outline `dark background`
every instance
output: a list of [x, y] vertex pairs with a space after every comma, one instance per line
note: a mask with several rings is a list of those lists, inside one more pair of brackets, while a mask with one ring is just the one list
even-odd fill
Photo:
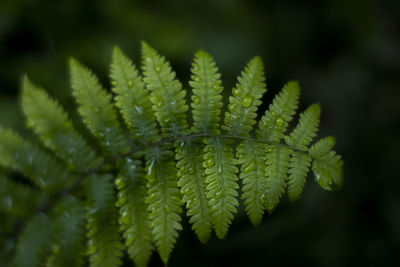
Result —
[[[251, 225], [242, 209], [236, 217], [227, 238], [223, 240], [212, 239], [206, 246], [200, 244], [184, 218], [185, 226], [170, 260], [170, 266], [274, 266], [278, 265], [339, 266], [395, 266], [400, 246], [400, 177], [399, 173], [400, 123], [400, 1], [393, 0], [367, 1], [358, 0], [320, 1], [242, 1], [236, 0], [170, 1], [95, 0], [89, 1], [55, 0], [1, 0], [0, 5], [0, 125], [14, 128], [26, 137], [32, 135], [25, 127], [18, 100], [20, 78], [24, 72], [36, 83], [44, 87], [77, 119], [75, 103], [71, 97], [67, 64], [68, 57], [73, 56], [90, 66], [99, 76], [104, 85], [109, 87], [108, 73], [112, 47], [117, 43], [135, 62], [140, 63], [140, 40], [145, 40], [170, 60], [184, 86], [188, 87], [190, 62], [197, 49], [204, 49], [214, 56], [222, 72], [226, 95], [236, 83], [235, 78], [251, 57], [261, 55], [265, 65], [268, 88], [263, 111], [285, 82], [298, 79], [302, 87], [301, 110], [311, 103], [321, 102], [322, 112], [320, 136], [332, 135], [337, 137], [336, 150], [343, 156], [345, 163], [345, 184], [340, 192], [327, 192], [318, 187], [311, 177], [300, 200], [291, 206], [285, 199], [273, 214], [265, 217], [263, 223], [256, 228]], [[150, 265], [158, 266], [161, 262], [155, 253]], [[132, 266], [127, 259], [126, 266]]]

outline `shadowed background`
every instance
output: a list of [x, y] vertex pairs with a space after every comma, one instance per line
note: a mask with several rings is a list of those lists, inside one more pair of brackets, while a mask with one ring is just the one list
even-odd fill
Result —
[[[140, 64], [140, 41], [145, 40], [169, 59], [184, 87], [188, 89], [189, 71], [193, 54], [200, 48], [210, 53], [216, 60], [223, 76], [226, 98], [236, 82], [235, 78], [253, 56], [260, 55], [265, 65], [268, 92], [264, 99], [263, 112], [277, 92], [290, 80], [299, 80], [302, 90], [300, 110], [315, 102], [320, 102], [322, 109], [320, 136], [332, 135], [338, 138], [336, 149], [343, 156], [345, 163], [345, 184], [340, 192], [327, 192], [320, 189], [311, 176], [299, 201], [291, 205], [284, 199], [271, 216], [266, 216], [262, 224], [256, 228], [251, 225], [241, 207], [225, 240], [218, 240], [214, 237], [207, 245], [200, 245], [191, 229], [185, 216], [182, 231], [170, 260], [170, 266], [259, 266], [294, 265], [323, 266], [394, 266], [400, 246], [400, 177], [399, 172], [400, 128], [400, 25], [397, 20], [400, 16], [400, 2], [395, 0], [367, 1], [358, 0], [320, 1], [241, 1], [237, 0], [169, 1], [96, 0], [89, 1], [67, 0], [56, 1], [44, 0], [1, 0], [0, 5], [0, 125], [13, 128], [25, 136], [32, 137], [32, 133], [26, 129], [18, 99], [20, 79], [23, 73], [27, 73], [34, 83], [41, 85], [69, 111], [79, 129], [84, 130], [71, 95], [67, 65], [68, 58], [72, 55], [93, 69], [105, 86], [109, 88], [109, 66], [113, 44], [118, 44], [136, 63]], [[162, 264], [155, 253], [150, 264], [156, 266]], [[130, 260], [126, 259], [126, 266], [131, 266]]]

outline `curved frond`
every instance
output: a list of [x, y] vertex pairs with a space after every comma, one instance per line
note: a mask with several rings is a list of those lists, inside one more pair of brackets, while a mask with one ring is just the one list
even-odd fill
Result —
[[237, 198], [238, 194], [237, 190], [239, 187], [237, 182], [238, 178], [237, 176], [238, 170], [236, 166], [236, 162], [230, 142], [226, 140], [218, 138], [209, 138], [205, 140], [204, 157], [204, 161], [203, 166], [205, 167], [207, 196], [209, 206], [211, 210], [212, 217], [212, 221], [216, 234], [218, 238], [224, 238], [226, 235], [234, 215], [237, 211], [238, 202]]
[[120, 109], [124, 119], [131, 131], [135, 140], [142, 144], [146, 144], [157, 141], [160, 139], [158, 132], [157, 126], [149, 97], [149, 93], [146, 89], [142, 78], [139, 74], [138, 71], [130, 59], [124, 55], [122, 51], [117, 47], [115, 47], [113, 53], [113, 61], [111, 67], [111, 77], [113, 86], [113, 90], [116, 94], [115, 101], [115, 105]]
[[59, 103], [50, 98], [48, 94], [42, 89], [33, 84], [27, 77], [24, 76], [22, 88], [22, 106], [24, 113], [27, 118], [27, 123], [28, 127], [32, 128], [41, 139], [45, 146], [53, 150], [70, 168], [84, 171], [92, 167], [97, 154], [87, 143], [84, 139], [74, 128], [72, 123], [62, 108]]
[[320, 140], [316, 143], [309, 149], [309, 153], [313, 159], [312, 167], [315, 177], [315, 179], [322, 188], [329, 191], [334, 190], [341, 189], [343, 182], [343, 162], [340, 155], [337, 155], [335, 151], [331, 150], [335, 143], [335, 138], [331, 137], [327, 137]]
[[300, 92], [299, 84], [296, 82], [288, 82], [284, 87], [280, 93], [274, 98], [273, 103], [269, 107], [269, 109], [261, 119], [259, 123], [259, 127], [258, 136], [265, 140], [273, 142], [277, 142], [284, 137], [284, 132], [285, 132], [289, 122], [292, 120], [297, 108], [298, 104], [298, 100]]
[[125, 244], [128, 250], [129, 256], [133, 259], [137, 266], [146, 266], [150, 258], [153, 248], [151, 223], [149, 217], [148, 205], [145, 202], [147, 194], [145, 174], [140, 160], [133, 160], [129, 158], [120, 163], [121, 170], [119, 176], [115, 182], [119, 191], [117, 204], [120, 208], [120, 217], [119, 222], [121, 226], [121, 230], [124, 232]]
[[189, 83], [193, 89], [192, 102], [193, 125], [192, 130], [195, 133], [211, 133], [218, 134], [220, 131], [220, 116], [222, 104], [222, 97], [221, 93], [223, 89], [221, 79], [221, 75], [218, 71], [218, 68], [213, 58], [207, 53], [200, 49], [195, 55], [191, 70], [192, 72], [192, 79]]
[[250, 136], [250, 133], [253, 127], [256, 123], [255, 119], [257, 115], [257, 108], [262, 103], [260, 99], [266, 91], [265, 77], [264, 72], [263, 63], [259, 57], [254, 57], [248, 64], [242, 72], [240, 77], [238, 78], [238, 82], [233, 90], [233, 96], [229, 96], [229, 101], [228, 110], [225, 115], [225, 126], [222, 127], [230, 134], [241, 136]]
[[320, 108], [319, 104], [315, 104], [307, 108], [300, 116], [299, 123], [289, 136], [286, 136], [285, 139], [287, 144], [296, 148], [303, 151], [307, 151], [308, 147], [307, 147], [315, 136], [318, 130], [320, 113]]
[[206, 243], [211, 235], [211, 216], [207, 196], [205, 180], [205, 175], [203, 165], [203, 151], [202, 146], [191, 142], [186, 141], [179, 144], [176, 150], [176, 156], [179, 180], [178, 181], [178, 186], [180, 187], [182, 195], [182, 199], [186, 204], [187, 212], [187, 216], [191, 216], [189, 222], [193, 224], [192, 227], [201, 242]]
[[115, 206], [116, 202], [111, 175], [92, 175], [88, 177], [86, 186], [88, 199], [87, 223], [88, 250], [89, 260], [92, 267], [102, 266], [107, 267], [120, 266], [122, 262], [121, 260], [123, 247], [119, 233], [118, 224], [117, 210]]
[[266, 165], [264, 160], [265, 148], [264, 144], [252, 141], [245, 141], [237, 146], [237, 153], [238, 163], [241, 164], [241, 170], [240, 177], [243, 183], [242, 190], [243, 191], [242, 198], [244, 201], [246, 211], [253, 225], [258, 225], [261, 221], [264, 213], [265, 193], [267, 189], [267, 183], [265, 175], [265, 169]]
[[92, 133], [99, 141], [105, 152], [111, 154], [125, 152], [129, 149], [127, 146], [124, 134], [118, 122], [116, 110], [111, 102], [112, 96], [103, 89], [98, 79], [90, 70], [74, 59], [70, 59], [71, 78], [71, 82], [74, 96], [79, 106], [78, 110], [87, 126]]
[[177, 184], [177, 171], [173, 158], [173, 154], [170, 150], [159, 147], [149, 148], [146, 154], [146, 166], [148, 185], [148, 195], [145, 202], [148, 203], [153, 234], [153, 239], [163, 262], [167, 264], [171, 252], [178, 236], [178, 231], [182, 230], [180, 213], [182, 213], [181, 203], [181, 196]]

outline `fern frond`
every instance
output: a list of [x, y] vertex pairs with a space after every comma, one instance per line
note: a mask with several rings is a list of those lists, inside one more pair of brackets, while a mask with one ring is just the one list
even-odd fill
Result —
[[117, 210], [115, 206], [116, 201], [113, 188], [112, 177], [111, 175], [92, 175], [87, 178], [86, 185], [88, 200], [87, 223], [88, 250], [89, 260], [92, 267], [102, 266], [107, 267], [120, 266], [122, 262], [121, 261], [123, 245], [120, 236], [118, 228], [118, 223]]
[[129, 255], [134, 261], [137, 266], [146, 266], [153, 251], [151, 221], [150, 223], [148, 207], [145, 201], [147, 195], [145, 175], [141, 160], [133, 160], [128, 158], [121, 163], [119, 176], [115, 182], [119, 191], [117, 204], [120, 208], [120, 217], [119, 222], [121, 226], [121, 230], [124, 231], [125, 244]]
[[148, 185], [148, 195], [146, 201], [149, 205], [150, 215], [153, 233], [153, 239], [156, 245], [162, 261], [167, 264], [171, 252], [178, 236], [178, 231], [182, 230], [180, 213], [182, 213], [181, 203], [181, 196], [177, 184], [177, 171], [173, 158], [173, 154], [171, 150], [160, 147], [153, 147], [148, 149], [146, 156], [146, 166]]
[[233, 96], [229, 96], [229, 101], [228, 110], [225, 115], [225, 126], [223, 127], [228, 133], [239, 136], [250, 136], [250, 133], [253, 127], [256, 123], [255, 119], [257, 115], [257, 108], [262, 103], [260, 99], [266, 91], [265, 78], [262, 60], [258, 57], [254, 57], [248, 64], [242, 72], [240, 77], [238, 78], [238, 82], [233, 90]]
[[155, 118], [149, 98], [149, 94], [145, 87], [142, 77], [139, 75], [138, 71], [129, 58], [124, 55], [120, 48], [115, 47], [113, 53], [113, 61], [111, 67], [111, 77], [113, 86], [113, 90], [116, 94], [115, 102], [116, 106], [120, 109], [125, 121], [132, 132], [134, 139], [142, 144], [146, 144], [157, 141], [160, 139]]
[[90, 70], [74, 59], [70, 59], [71, 77], [71, 82], [74, 96], [79, 106], [78, 110], [87, 126], [92, 133], [99, 141], [105, 152], [111, 154], [125, 152], [129, 149], [126, 143], [123, 132], [117, 120], [117, 114], [111, 102], [112, 96], [103, 89], [98, 79]]
[[294, 151], [290, 160], [289, 170], [288, 185], [288, 197], [291, 202], [293, 202], [297, 200], [301, 194], [305, 185], [307, 176], [311, 162], [311, 157], [307, 154]]
[[195, 143], [188, 141], [184, 142], [181, 142], [177, 149], [176, 156], [179, 180], [177, 185], [180, 187], [182, 195], [182, 200], [186, 203], [187, 213], [190, 218], [189, 222], [193, 224], [192, 227], [201, 242], [206, 243], [210, 237], [211, 233], [211, 216], [207, 197], [205, 181], [205, 175], [203, 165], [203, 154], [202, 147]]
[[85, 171], [91, 168], [96, 157], [95, 151], [91, 148], [79, 133], [75, 130], [73, 125], [59, 103], [50, 98], [48, 94], [43, 89], [36, 86], [25, 76], [23, 80], [22, 91], [22, 106], [24, 113], [27, 118], [27, 123], [28, 127], [32, 128], [46, 146], [52, 150], [72, 169], [76, 169], [81, 171]]
[[295, 113], [297, 108], [300, 91], [299, 86], [297, 82], [288, 82], [284, 87], [280, 93], [275, 97], [272, 104], [270, 105], [269, 109], [261, 119], [259, 123], [259, 127], [258, 136], [265, 140], [272, 142], [279, 142], [280, 139], [284, 138], [284, 132], [285, 132], [289, 122], [291, 121]]
[[308, 147], [307, 147], [315, 136], [318, 129], [319, 124], [320, 108], [319, 104], [315, 104], [307, 108], [300, 116], [299, 123], [289, 136], [285, 136], [286, 143], [291, 146], [295, 147], [295, 148], [303, 151], [307, 151]]
[[220, 131], [220, 116], [222, 104], [222, 97], [221, 93], [223, 89], [221, 80], [221, 76], [219, 73], [213, 58], [208, 54], [202, 50], [201, 50], [196, 53], [192, 66], [192, 79], [189, 83], [193, 89], [192, 102], [193, 124], [192, 131], [195, 133], [211, 133], [218, 134]]
[[325, 155], [330, 151], [331, 151], [334, 146], [336, 142], [336, 140], [334, 137], [330, 136], [323, 138], [316, 142], [309, 150], [309, 154], [314, 158], [319, 158]]
[[208, 203], [211, 210], [212, 220], [216, 234], [218, 238], [224, 238], [226, 235], [233, 218], [233, 214], [237, 212], [238, 201], [237, 198], [238, 194], [237, 190], [239, 187], [237, 183], [238, 178], [237, 176], [238, 170], [236, 166], [236, 160], [234, 157], [232, 148], [229, 140], [218, 138], [210, 138], [205, 139], [204, 158], [204, 163], [206, 178]]
[[340, 156], [335, 153], [332, 149], [335, 143], [335, 139], [332, 137], [327, 137], [320, 140], [312, 146], [309, 150], [310, 155], [313, 157], [312, 169], [315, 175], [315, 179], [322, 188], [330, 191], [340, 189], [343, 183], [343, 162]]
[[[271, 214], [287, 189], [289, 201], [298, 199], [303, 190], [310, 167], [318, 184], [327, 191], [339, 188], [343, 182], [343, 162], [333, 149], [334, 137], [324, 138], [309, 147], [318, 129], [320, 110], [319, 104], [312, 105], [301, 114], [297, 125], [291, 133], [286, 132], [289, 124], [296, 112], [300, 90], [298, 82], [289, 82], [274, 99], [255, 130], [257, 111], [266, 88], [263, 64], [259, 57], [252, 58], [242, 72], [229, 99], [228, 108], [221, 123], [222, 97], [223, 87], [219, 70], [213, 58], [202, 50], [195, 54], [191, 70], [192, 104], [193, 125], [188, 124], [188, 106], [186, 102], [186, 93], [167, 60], [143, 41], [142, 46], [142, 61], [143, 79], [134, 63], [118, 47], [114, 48], [110, 76], [115, 99], [105, 90], [92, 72], [73, 58], [70, 62], [72, 91], [78, 105], [78, 111], [89, 130], [99, 142], [102, 151], [98, 155], [75, 128], [64, 109], [43, 90], [24, 76], [22, 92], [22, 105], [29, 126], [39, 137], [46, 148], [54, 151], [54, 155], [11, 131], [0, 128], [0, 165], [7, 169], [0, 171], [0, 226], [9, 240], [0, 240], [0, 246], [9, 246], [0, 250], [0, 261], [8, 261], [15, 254], [14, 266], [80, 266], [84, 265], [112, 267], [121, 266], [124, 249], [137, 266], [146, 266], [155, 247], [166, 266], [182, 227], [181, 222], [182, 204], [186, 204], [186, 213], [199, 240], [203, 243], [208, 242], [213, 228], [218, 238], [225, 238], [238, 206], [238, 191], [240, 186], [246, 212], [254, 226], [261, 222], [265, 209]], [[31, 180], [30, 188], [8, 178], [8, 168], [19, 172]], [[117, 108], [133, 137], [128, 137], [117, 113]], [[13, 233], [23, 228], [14, 252]], [[20, 227], [22, 220], [27, 221], [26, 227]], [[66, 163], [67, 169], [60, 160]]]
[[55, 209], [55, 226], [56, 230], [55, 239], [52, 249], [52, 254], [47, 263], [47, 267], [75, 267], [82, 266], [84, 261], [83, 260], [85, 245], [85, 209], [82, 204], [77, 201], [74, 197], [69, 196], [60, 203]]
[[287, 175], [290, 164], [290, 156], [293, 151], [289, 148], [284, 146], [278, 145], [267, 145], [265, 160], [266, 158], [266, 170], [265, 168], [267, 188], [265, 195], [265, 206], [269, 213], [273, 211], [279, 202], [286, 188], [286, 182], [288, 179]]
[[185, 101], [186, 91], [182, 89], [181, 83], [175, 78], [176, 76], [169, 63], [152, 48], [144, 42], [142, 42], [142, 54], [144, 78], [147, 87], [151, 92], [151, 97], [150, 97], [156, 117], [162, 128], [162, 131], [165, 136], [174, 136], [188, 134], [187, 116], [186, 114], [188, 107]]
[[243, 183], [242, 190], [243, 191], [242, 198], [244, 201], [246, 211], [253, 225], [258, 225], [261, 221], [264, 213], [265, 193], [267, 189], [267, 183], [265, 177], [265, 163], [264, 159], [265, 149], [265, 145], [261, 143], [252, 141], [245, 141], [237, 146], [237, 154], [238, 162], [241, 166], [240, 179], [241, 177]]
[[18, 243], [16, 250], [16, 254], [14, 260], [14, 266], [19, 267], [38, 267], [42, 266], [46, 258], [50, 252], [51, 246], [53, 240], [54, 232], [54, 227], [53, 222], [49, 219], [47, 215], [40, 213], [30, 220], [25, 227], [19, 238]]
[[25, 140], [14, 132], [10, 130], [0, 127], [0, 165], [20, 172], [30, 179], [35, 184], [46, 191], [56, 191], [72, 182], [71, 176], [63, 166], [51, 156], [47, 153], [43, 151], [38, 147]]

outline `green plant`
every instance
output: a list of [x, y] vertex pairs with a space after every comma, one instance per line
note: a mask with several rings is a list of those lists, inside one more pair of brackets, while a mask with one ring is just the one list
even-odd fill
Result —
[[[58, 103], [51, 99], [44, 90], [34, 85], [26, 76], [23, 80], [22, 105], [29, 126], [40, 138], [46, 149], [24, 139], [11, 130], [0, 128], [0, 165], [20, 172], [30, 179], [32, 186], [24, 186], [5, 176], [0, 176], [1, 189], [1, 214], [8, 214], [0, 227], [12, 230], [23, 220], [27, 221], [19, 235], [13, 262], [17, 266], [81, 266], [87, 254], [92, 266], [119, 266], [124, 248], [139, 267], [146, 265], [155, 247], [166, 264], [177, 238], [184, 204], [192, 227], [201, 242], [206, 243], [214, 229], [217, 237], [224, 238], [237, 210], [240, 183], [246, 211], [254, 226], [261, 222], [264, 211], [272, 212], [286, 190], [291, 201], [295, 201], [302, 192], [310, 165], [320, 186], [330, 191], [342, 185], [342, 160], [332, 149], [335, 142], [331, 136], [309, 145], [316, 134], [319, 122], [320, 108], [318, 104], [312, 105], [301, 114], [297, 126], [287, 135], [286, 130], [296, 111], [300, 90], [297, 82], [289, 82], [276, 97], [254, 130], [257, 109], [266, 90], [262, 63], [259, 57], [252, 59], [241, 74], [229, 100], [228, 109], [222, 117], [222, 83], [214, 59], [204, 51], [197, 52], [194, 59], [190, 84], [192, 88], [191, 104], [192, 126], [188, 124], [189, 107], [186, 103], [186, 94], [167, 61], [148, 45], [142, 43], [143, 79], [132, 62], [116, 47], [113, 52], [111, 69], [112, 89], [115, 94], [115, 104], [129, 129], [129, 135], [121, 124], [110, 93], [104, 90], [93, 73], [74, 59], [70, 61], [73, 94], [79, 106], [78, 110], [89, 130], [97, 140], [101, 149], [94, 150], [81, 135]], [[123, 233], [124, 245], [119, 232]]]

